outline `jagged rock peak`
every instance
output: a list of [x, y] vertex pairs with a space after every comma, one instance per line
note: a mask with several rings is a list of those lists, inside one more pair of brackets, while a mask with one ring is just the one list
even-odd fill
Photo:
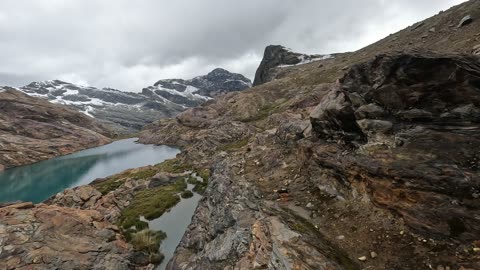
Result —
[[145, 92], [150, 92], [152, 91], [160, 95], [169, 96], [173, 93], [182, 96], [189, 96], [204, 101], [219, 95], [234, 91], [240, 91], [251, 87], [252, 85], [251, 81], [241, 74], [233, 73], [221, 68], [217, 68], [205, 75], [199, 76], [189, 80], [177, 79], [166, 79], [157, 81], [154, 85], [143, 90]]
[[273, 79], [274, 75], [272, 69], [277, 67], [288, 66], [303, 64], [318, 60], [326, 59], [332, 57], [329, 55], [310, 55], [299, 53], [294, 52], [286, 47], [279, 45], [268, 45], [265, 49], [263, 58], [256, 72], [253, 84], [253, 86], [259, 85], [269, 81]]

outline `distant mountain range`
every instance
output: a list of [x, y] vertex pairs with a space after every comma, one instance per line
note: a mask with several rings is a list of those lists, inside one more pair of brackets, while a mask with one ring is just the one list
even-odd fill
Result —
[[188, 80], [178, 79], [167, 79], [157, 81], [154, 85], [144, 88], [141, 93], [125, 92], [110, 88], [99, 88], [78, 85], [58, 80], [34, 82], [18, 89], [28, 95], [47, 99], [51, 102], [69, 106], [110, 126], [118, 133], [131, 133], [139, 130], [145, 125], [162, 118], [174, 116], [178, 113], [207, 101], [218, 95], [234, 91], [239, 91], [251, 87], [252, 83], [249, 79], [240, 74], [232, 73], [226, 70], [218, 68], [205, 75]]

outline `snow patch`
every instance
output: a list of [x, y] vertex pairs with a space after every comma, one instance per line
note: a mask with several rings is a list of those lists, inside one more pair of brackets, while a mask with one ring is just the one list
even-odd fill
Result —
[[310, 58], [306, 56], [308, 55], [303, 55], [299, 56], [300, 62], [296, 64], [292, 65], [281, 65], [277, 67], [288, 67], [301, 65], [310, 63], [327, 59], [334, 58], [332, 55], [328, 54], [329, 55], [323, 55], [317, 58]]

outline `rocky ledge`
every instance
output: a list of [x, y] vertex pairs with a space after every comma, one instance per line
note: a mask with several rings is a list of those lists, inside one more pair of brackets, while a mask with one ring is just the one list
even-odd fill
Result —
[[119, 233], [119, 229], [110, 223], [105, 221], [104, 216], [94, 210], [82, 210], [42, 204], [34, 205], [30, 203], [19, 203], [0, 208], [0, 269], [120, 269], [131, 269], [129, 263], [130, 247]]

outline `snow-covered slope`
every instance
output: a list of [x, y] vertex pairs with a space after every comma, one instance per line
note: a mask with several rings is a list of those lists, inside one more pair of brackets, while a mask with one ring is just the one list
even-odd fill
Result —
[[64, 104], [73, 108], [112, 126], [120, 133], [136, 132], [145, 125], [162, 118], [172, 117], [190, 107], [196, 106], [220, 94], [232, 91], [238, 91], [251, 87], [251, 82], [242, 75], [231, 73], [222, 69], [216, 69], [206, 75], [197, 77], [191, 80], [173, 79], [161, 80], [153, 85], [143, 89], [141, 93], [125, 92], [109, 88], [98, 89], [94, 87], [78, 85], [58, 80], [34, 82], [18, 89], [32, 96], [44, 98], [53, 103]]
[[219, 68], [217, 68], [206, 75], [196, 77], [190, 80], [176, 79], [171, 79], [159, 80], [152, 86], [143, 89], [142, 94], [149, 96], [160, 96], [178, 104], [189, 107], [197, 105], [216, 96], [227, 93], [227, 92], [238, 91], [251, 87], [252, 84], [250, 80], [240, 74], [230, 73], [229, 71]]

